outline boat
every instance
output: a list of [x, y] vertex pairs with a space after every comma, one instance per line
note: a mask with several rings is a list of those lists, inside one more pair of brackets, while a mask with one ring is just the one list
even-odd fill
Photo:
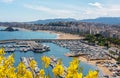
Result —
[[33, 48], [33, 52], [37, 53], [41, 53], [45, 52], [50, 51], [50, 47], [46, 46], [34, 46]]
[[27, 52], [29, 50], [26, 48], [20, 48], [20, 51], [23, 52]]
[[15, 50], [15, 48], [5, 48], [5, 52], [14, 52]]

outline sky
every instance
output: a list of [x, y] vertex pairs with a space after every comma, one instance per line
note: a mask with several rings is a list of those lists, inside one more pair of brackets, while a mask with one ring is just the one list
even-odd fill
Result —
[[0, 21], [3, 22], [23, 22], [39, 20], [47, 19], [62, 18], [74, 18], [78, 20], [85, 19], [92, 19], [100, 17], [120, 17], [120, 0], [0, 0]]

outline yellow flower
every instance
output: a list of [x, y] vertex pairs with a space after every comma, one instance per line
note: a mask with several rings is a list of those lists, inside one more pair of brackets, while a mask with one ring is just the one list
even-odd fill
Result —
[[58, 64], [60, 63], [56, 64], [56, 65], [53, 69], [52, 71], [56, 77], [58, 75], [59, 76], [64, 74], [64, 66], [63, 68], [62, 64]]
[[4, 49], [5, 48], [1, 48], [0, 51], [0, 55], [1, 55], [5, 54]]
[[70, 63], [70, 64], [67, 70], [69, 73], [73, 74], [77, 72], [78, 72], [79, 64], [79, 60], [76, 58], [74, 58]]
[[45, 65], [45, 68], [49, 68], [48, 67], [50, 63], [50, 58], [46, 56], [43, 56], [41, 59]]
[[65, 78], [82, 78], [82, 73], [74, 72], [76, 73], [68, 72], [67, 71], [67, 76], [66, 74]]
[[33, 78], [32, 72], [31, 72], [27, 70], [24, 75], [24, 78]]
[[82, 73], [79, 73], [78, 76], [78, 78], [82, 78]]
[[67, 69], [67, 74], [65, 78], [82, 78], [82, 73], [78, 73], [79, 71], [78, 72], [79, 67], [79, 63], [80, 63], [78, 59], [76, 58], [74, 58], [70, 63], [69, 67]]
[[66, 74], [65, 78], [73, 78], [73, 74], [71, 72], [67, 72], [67, 76]]
[[[50, 75], [45, 76], [45, 72], [44, 69], [42, 69], [38, 72], [40, 73], [35, 74], [34, 72], [35, 66], [36, 68], [37, 62], [35, 60], [31, 60], [30, 63], [29, 62], [31, 68], [29, 69], [31, 70], [26, 69], [26, 67], [23, 62], [20, 62], [18, 66], [19, 67], [14, 67], [14, 56], [13, 54], [8, 56], [9, 57], [5, 57], [4, 54], [5, 54], [4, 52], [4, 48], [3, 48], [1, 49], [0, 50], [0, 78], [51, 78]], [[74, 58], [70, 63], [69, 68], [68, 66], [67, 70], [68, 71], [64, 71], [64, 68], [62, 64], [62, 61], [60, 60], [59, 59], [56, 65], [52, 70], [53, 74], [56, 76], [60, 76], [65, 75], [65, 77], [66, 78], [98, 78], [98, 72], [96, 71], [91, 71], [91, 69], [85, 77], [83, 77], [81, 72], [77, 71], [79, 70], [79, 60], [76, 58]], [[44, 62], [46, 69], [49, 66], [50, 62], [50, 58], [46, 56], [44, 56], [43, 55], [42, 60]], [[65, 72], [67, 73], [65, 74], [64, 72]], [[32, 67], [32, 71], [31, 69]]]
[[13, 65], [14, 61], [15, 63], [14, 56], [13, 54], [9, 56], [8, 59], [10, 65]]
[[20, 62], [17, 68], [17, 75], [19, 76], [20, 74], [20, 76], [24, 74], [25, 74], [26, 70], [26, 67], [23, 62]]
[[17, 70], [13, 67], [12, 67], [8, 69], [6, 69], [5, 73], [8, 78], [17, 78], [17, 76], [15, 70]]
[[98, 78], [98, 72], [96, 71], [92, 71], [90, 70], [88, 74], [89, 75], [87, 75], [83, 78]]
[[5, 58], [4, 56], [0, 56], [0, 64], [2, 64], [4, 62]]
[[39, 72], [39, 76], [42, 78], [44, 78], [45, 73], [43, 69], [42, 68]]
[[32, 69], [36, 69], [35, 68], [37, 64], [37, 62], [35, 60], [31, 60], [30, 62], [30, 66]]
[[75, 73], [73, 77], [76, 78], [82, 78], [82, 73], [78, 73], [77, 71], [76, 75]]

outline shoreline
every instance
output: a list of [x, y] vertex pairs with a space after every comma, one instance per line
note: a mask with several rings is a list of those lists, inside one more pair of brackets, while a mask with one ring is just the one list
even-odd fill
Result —
[[57, 36], [56, 40], [57, 39], [82, 39], [85, 38], [78, 35], [75, 35], [67, 33], [59, 32], [55, 31], [43, 30], [36, 30], [39, 32], [46, 32], [52, 34], [56, 34]]
[[[71, 34], [59, 32], [46, 30], [38, 30], [35, 32], [44, 32], [52, 34], [56, 34], [58, 36], [54, 39], [81, 39], [84, 37], [79, 37], [81, 36]], [[108, 69], [109, 68], [103, 67], [99, 65], [96, 66], [96, 62], [98, 61], [94, 60], [96, 61], [86, 61], [88, 60], [84, 57], [80, 56], [77, 58], [81, 61], [93, 66], [95, 66], [103, 73], [105, 74], [103, 75], [112, 75], [112, 71], [111, 73]], [[21, 28], [14, 27], [14, 28], [25, 31], [32, 31], [32, 30]]]
[[[83, 39], [84, 37], [77, 35], [75, 35], [67, 33], [60, 32], [47, 30], [38, 30], [35, 32], [44, 32], [52, 34], [56, 34], [58, 36], [54, 39]], [[19, 28], [15, 27], [14, 28], [26, 31], [33, 31], [28, 29], [23, 28]]]
[[103, 64], [96, 64], [96, 62], [105, 61], [103, 62], [108, 61], [113, 63], [117, 62], [113, 59], [111, 60], [97, 60], [89, 61], [84, 57], [82, 56], [78, 56], [78, 59], [81, 61], [93, 66], [97, 66], [95, 67], [99, 68], [97, 69], [101, 71], [103, 75], [105, 75], [112, 76], [113, 74], [113, 72], [109, 71], [109, 68], [103, 66]]
[[[58, 36], [54, 39], [83, 39], [84, 37], [77, 35], [66, 33], [54, 31], [46, 30], [38, 30], [35, 32], [44, 32], [52, 34], [56, 34]], [[23, 28], [13, 27], [13, 28], [25, 31], [31, 31], [33, 30]], [[0, 26], [0, 27], [4, 27], [5, 26]]]

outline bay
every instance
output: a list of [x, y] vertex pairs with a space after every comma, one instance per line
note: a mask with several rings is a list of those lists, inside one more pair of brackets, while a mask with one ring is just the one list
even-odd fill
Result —
[[[72, 59], [72, 58], [64, 56], [65, 53], [69, 52], [69, 50], [65, 48], [64, 48], [52, 43], [43, 43], [41, 44], [45, 44], [49, 46], [50, 46], [50, 50], [49, 52], [41, 53], [35, 53], [31, 51], [26, 52], [22, 52], [16, 51], [14, 52], [15, 56], [15, 66], [17, 66], [20, 61], [20, 57], [34, 57], [37, 62], [38, 62], [38, 66], [41, 68], [42, 66], [40, 58], [44, 55], [48, 56], [52, 56], [53, 55], [58, 58], [61, 58], [63, 62], [64, 65], [67, 66], [69, 65], [69, 63]], [[55, 34], [53, 34], [45, 32], [28, 31], [27, 31], [22, 30], [13, 32], [4, 31], [0, 31], [0, 40], [16, 39], [54, 39], [58, 36]], [[80, 65], [83, 69], [83, 73], [84, 75], [88, 73], [89, 70], [93, 70], [97, 69], [96, 67], [83, 62], [81, 62]], [[6, 56], [10, 55], [12, 53], [7, 53]], [[4, 27], [0, 27], [0, 29], [4, 29]], [[49, 71], [51, 71], [51, 68], [49, 68]]]
[[[25, 30], [22, 30], [18, 31], [11, 32], [7, 31], [0, 31], [0, 41], [1, 40], [15, 39], [54, 39], [58, 36], [55, 34], [53, 34], [45, 32], [38, 32]], [[0, 30], [3, 29], [5, 29], [5, 27], [0, 27]]]

